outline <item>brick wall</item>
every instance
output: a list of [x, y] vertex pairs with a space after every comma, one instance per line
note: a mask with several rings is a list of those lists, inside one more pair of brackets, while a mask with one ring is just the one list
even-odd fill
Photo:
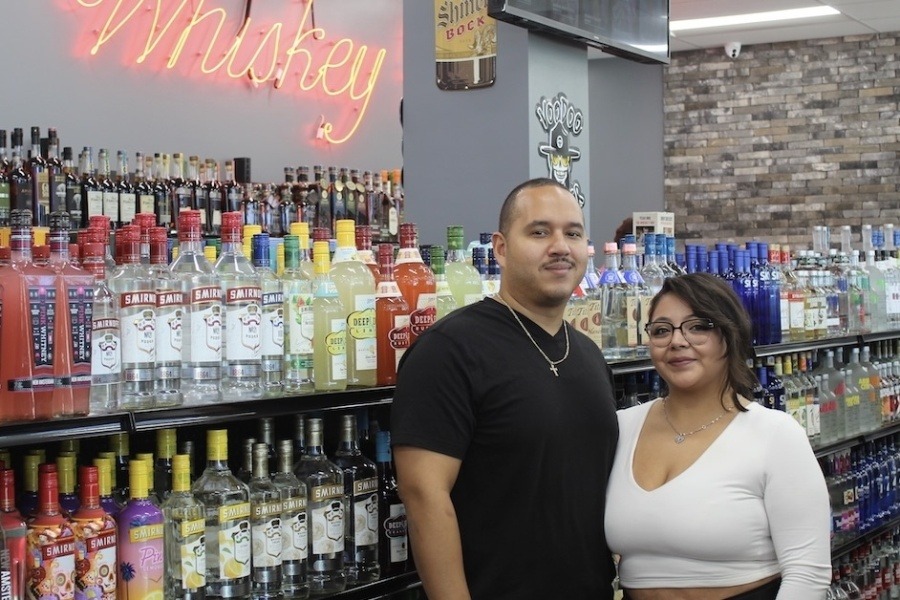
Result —
[[745, 46], [737, 59], [727, 59], [722, 48], [676, 53], [665, 73], [665, 195], [667, 210], [675, 212], [677, 236], [684, 240], [700, 241], [761, 239], [808, 243], [812, 225], [831, 225], [835, 240], [837, 227], [851, 224], [856, 241], [861, 223], [883, 224], [900, 222], [900, 33]]

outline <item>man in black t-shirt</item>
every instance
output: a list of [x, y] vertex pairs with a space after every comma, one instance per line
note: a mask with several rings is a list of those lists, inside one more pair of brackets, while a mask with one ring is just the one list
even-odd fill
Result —
[[391, 425], [400, 492], [406, 506], [416, 566], [430, 600], [472, 599], [479, 600], [611, 600], [614, 570], [603, 527], [606, 487], [618, 435], [610, 372], [597, 346], [563, 321], [565, 306], [584, 274], [587, 261], [587, 242], [582, 212], [571, 193], [553, 180], [539, 179], [526, 182], [512, 191], [501, 209], [499, 232], [493, 234], [493, 247], [502, 272], [500, 293], [445, 317], [420, 336], [401, 361], [391, 416]]

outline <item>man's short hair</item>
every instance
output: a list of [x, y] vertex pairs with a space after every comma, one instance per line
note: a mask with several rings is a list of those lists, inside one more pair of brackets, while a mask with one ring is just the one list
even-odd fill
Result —
[[524, 190], [538, 187], [553, 186], [569, 192], [568, 188], [553, 179], [545, 177], [540, 177], [528, 180], [518, 185], [510, 191], [503, 203], [500, 211], [498, 229], [502, 234], [506, 235], [511, 222], [514, 219], [517, 199], [519, 194]]

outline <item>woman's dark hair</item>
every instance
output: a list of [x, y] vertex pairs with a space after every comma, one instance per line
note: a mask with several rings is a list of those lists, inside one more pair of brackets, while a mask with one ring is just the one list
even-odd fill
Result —
[[722, 394], [730, 387], [734, 393], [731, 398], [734, 405], [738, 410], [747, 410], [739, 402], [737, 395], [752, 399], [754, 389], [759, 383], [750, 366], [755, 355], [752, 339], [752, 328], [750, 319], [739, 298], [729, 285], [719, 278], [705, 273], [693, 273], [665, 279], [661, 289], [651, 301], [649, 313], [651, 322], [659, 300], [666, 294], [672, 294], [686, 303], [696, 317], [705, 318], [712, 321], [720, 331], [726, 347], [726, 375]]

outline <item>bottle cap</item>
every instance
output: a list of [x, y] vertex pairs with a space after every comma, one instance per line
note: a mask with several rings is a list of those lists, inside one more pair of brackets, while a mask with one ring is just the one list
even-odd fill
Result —
[[399, 227], [399, 234], [400, 246], [403, 248], [411, 248], [417, 246], [417, 226], [413, 223], [401, 223]]
[[75, 488], [75, 475], [76, 457], [73, 455], [61, 455], [57, 457], [57, 467], [59, 491], [62, 493], [73, 493]]
[[15, 505], [15, 473], [12, 469], [4, 468], [0, 470], [0, 510], [7, 511], [12, 509]]
[[270, 268], [271, 264], [270, 259], [270, 240], [269, 235], [265, 233], [252, 235], [252, 262], [255, 267], [259, 267]]
[[372, 230], [370, 226], [366, 225], [358, 225], [355, 229], [355, 237], [356, 247], [360, 250], [370, 250], [372, 242]]
[[150, 469], [146, 461], [141, 459], [137, 459], [129, 461], [129, 483], [130, 497], [133, 499], [144, 499], [148, 497], [149, 486], [148, 485]]
[[83, 465], [79, 467], [79, 477], [80, 495], [81, 503], [84, 505], [88, 504], [91, 500], [99, 498], [99, 476], [97, 466], [89, 466]]
[[194, 241], [199, 241], [201, 238], [201, 220], [199, 211], [189, 210], [183, 210], [178, 215], [177, 220], [177, 224], [179, 241], [183, 242]]
[[190, 460], [190, 456], [186, 454], [175, 454], [172, 458], [172, 492], [182, 492], [190, 490], [190, 473], [191, 469]]
[[94, 459], [93, 463], [97, 470], [98, 495], [102, 496], [110, 496], [112, 488], [112, 459], [105, 457], [99, 457]]
[[340, 233], [345, 232], [355, 233], [355, 227], [356, 229], [355, 221], [351, 219], [340, 219], [335, 222], [335, 230], [336, 234], [340, 235]]
[[165, 428], [157, 431], [156, 441], [157, 455], [159, 458], [169, 459], [177, 452], [177, 439], [176, 430], [173, 428]]
[[14, 209], [10, 211], [10, 226], [13, 228], [30, 228], [32, 225], [32, 214], [30, 210], [26, 209]]
[[227, 430], [207, 430], [207, 459], [213, 461], [224, 461], [228, 459], [227, 448]]
[[38, 472], [38, 497], [39, 511], [46, 513], [54, 513], [58, 512], [58, 476], [55, 465], [47, 463], [39, 465]]
[[309, 236], [309, 223], [305, 222], [294, 222], [290, 224], [290, 235], [297, 236], [297, 237], [304, 236]]
[[330, 268], [330, 264], [329, 245], [327, 241], [316, 241], [313, 248], [314, 264], [316, 274], [327, 274]]
[[36, 245], [32, 247], [32, 257], [35, 262], [47, 261], [50, 256], [50, 250], [49, 246], [45, 245]]

